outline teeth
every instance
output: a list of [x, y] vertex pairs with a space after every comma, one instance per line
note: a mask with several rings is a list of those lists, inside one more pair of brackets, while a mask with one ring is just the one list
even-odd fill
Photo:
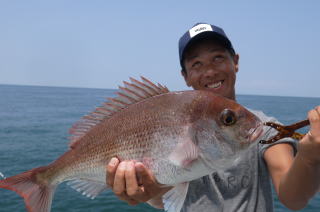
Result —
[[207, 85], [208, 88], [217, 88], [221, 86], [222, 82], [220, 80], [219, 82]]

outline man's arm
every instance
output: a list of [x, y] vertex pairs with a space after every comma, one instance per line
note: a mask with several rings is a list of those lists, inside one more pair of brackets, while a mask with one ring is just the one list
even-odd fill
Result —
[[279, 144], [271, 147], [264, 153], [264, 158], [267, 163], [269, 171], [271, 175], [274, 186], [280, 201], [287, 207], [294, 210], [302, 209], [315, 194], [319, 190], [320, 182], [320, 108], [319, 105], [316, 109], [312, 110], [308, 113], [308, 118], [310, 122], [310, 132], [299, 141], [298, 146], [298, 152], [295, 158], [293, 155], [293, 148], [288, 144]]

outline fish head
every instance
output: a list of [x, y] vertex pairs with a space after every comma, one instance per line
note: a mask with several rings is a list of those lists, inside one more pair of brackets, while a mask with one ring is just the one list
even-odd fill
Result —
[[196, 131], [195, 136], [203, 157], [209, 162], [226, 161], [239, 156], [239, 153], [243, 152], [248, 149], [252, 144], [256, 144], [263, 133], [263, 125], [260, 119], [251, 112], [239, 104], [232, 100], [213, 94], [208, 94], [205, 101], [208, 101], [202, 114], [202, 117], [195, 121], [194, 124]]
[[214, 125], [213, 127], [215, 134], [220, 134], [220, 137], [226, 140], [232, 141], [236, 143], [236, 145], [243, 146], [244, 148], [252, 143], [256, 142], [258, 138], [262, 135], [263, 129], [263, 124], [261, 120], [255, 115], [250, 111], [241, 105], [234, 101], [218, 95], [214, 95], [210, 98], [212, 99], [206, 112], [209, 119], [214, 120]]

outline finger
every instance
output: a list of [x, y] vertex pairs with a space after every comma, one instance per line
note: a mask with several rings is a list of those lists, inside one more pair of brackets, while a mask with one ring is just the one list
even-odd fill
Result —
[[114, 179], [113, 187], [113, 191], [119, 198], [124, 200], [128, 199], [126, 195], [126, 192], [125, 173], [127, 161], [122, 161], [118, 166]]
[[113, 188], [114, 180], [116, 171], [119, 164], [119, 160], [115, 157], [111, 159], [107, 166], [107, 172], [106, 181], [107, 185], [111, 187], [112, 188]]
[[317, 112], [320, 117], [320, 106], [317, 106], [315, 109]]
[[125, 174], [126, 190], [127, 195], [132, 199], [134, 199], [139, 201], [140, 200], [139, 197], [141, 195], [142, 191], [138, 184], [135, 167], [134, 162], [131, 161], [127, 163], [127, 166]]
[[126, 202], [130, 205], [136, 205], [140, 202], [138, 201], [133, 199], [128, 196], [126, 192], [125, 171], [126, 173], [128, 161], [122, 161], [118, 166], [118, 167], [115, 174], [113, 186], [113, 191], [118, 198]]
[[317, 107], [316, 109], [309, 111], [308, 116], [308, 118], [310, 122], [310, 132], [312, 136], [320, 136], [320, 107]]
[[153, 175], [141, 162], [137, 162], [135, 165], [138, 178], [139, 185], [140, 184], [144, 184], [142, 185], [146, 188], [150, 187], [154, 187], [157, 183], [154, 176]]
[[170, 185], [169, 187], [158, 183], [156, 179], [151, 170], [150, 170], [144, 166], [141, 162], [137, 162], [135, 165], [138, 178], [138, 182], [142, 184], [143, 186], [141, 187], [143, 192], [142, 191], [142, 195], [140, 195], [140, 201], [144, 202], [149, 201], [149, 200], [158, 196], [161, 196], [173, 188]]

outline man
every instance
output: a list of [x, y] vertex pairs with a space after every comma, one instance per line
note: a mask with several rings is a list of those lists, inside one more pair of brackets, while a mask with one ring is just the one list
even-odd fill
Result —
[[[181, 211], [273, 211], [270, 175], [276, 192], [280, 200], [286, 207], [295, 210], [305, 207], [309, 200], [319, 189], [320, 179], [320, 106], [312, 110], [307, 114], [311, 124], [309, 133], [297, 144], [292, 139], [283, 139], [271, 145], [258, 144], [252, 147], [248, 153], [233, 166], [201, 178], [190, 183], [186, 199]], [[198, 90], [209, 90], [214, 93], [218, 94], [236, 101], [235, 90], [235, 83], [238, 70], [239, 55], [235, 53], [234, 48], [222, 29], [213, 25], [205, 24], [196, 24], [180, 38], [179, 47], [180, 64], [182, 68], [181, 72], [188, 86]], [[156, 181], [152, 173], [139, 162], [126, 161], [120, 162], [114, 157], [107, 167], [107, 184], [112, 187], [115, 194], [121, 199], [132, 205], [148, 201], [153, 207], [163, 208], [161, 197], [171, 188], [162, 188]], [[262, 121], [276, 121], [261, 113], [253, 111]], [[274, 134], [265, 134], [266, 139]], [[141, 181], [137, 182], [137, 176]]]

